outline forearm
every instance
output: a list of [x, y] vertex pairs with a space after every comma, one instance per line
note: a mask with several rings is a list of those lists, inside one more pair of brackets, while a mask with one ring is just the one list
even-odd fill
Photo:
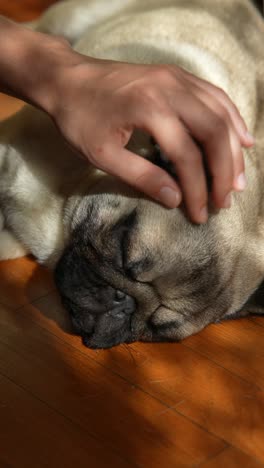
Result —
[[5, 18], [0, 16], [0, 91], [16, 97], [47, 111], [52, 107], [52, 103], [55, 99], [56, 88], [55, 84], [60, 75], [63, 71], [64, 67], [74, 64], [78, 54], [74, 53], [64, 40], [34, 31], [29, 30]]

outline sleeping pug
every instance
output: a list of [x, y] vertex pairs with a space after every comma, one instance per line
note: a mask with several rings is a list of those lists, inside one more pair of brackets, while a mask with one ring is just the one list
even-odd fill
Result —
[[[0, 259], [13, 258], [30, 253], [41, 263], [54, 269], [55, 278], [64, 306], [69, 312], [76, 330], [90, 348], [107, 348], [118, 344], [137, 340], [154, 341], [177, 341], [199, 331], [209, 323], [253, 312], [262, 313], [262, 283], [264, 276], [264, 169], [262, 161], [264, 146], [264, 25], [258, 13], [247, 0], [150, 0], [70, 0], [59, 3], [47, 11], [37, 24], [30, 25], [41, 31], [65, 35], [79, 52], [100, 58], [139, 63], [163, 63], [176, 64], [224, 89], [238, 106], [251, 131], [257, 138], [255, 148], [245, 151], [247, 190], [242, 194], [234, 194], [231, 208], [217, 213], [212, 210], [207, 225], [193, 225], [182, 208], [169, 210], [146, 198], [121, 182], [80, 160], [65, 143], [48, 117], [30, 106], [0, 124]], [[131, 149], [154, 159], [157, 164], [167, 164], [148, 136], [138, 133], [130, 143]]]

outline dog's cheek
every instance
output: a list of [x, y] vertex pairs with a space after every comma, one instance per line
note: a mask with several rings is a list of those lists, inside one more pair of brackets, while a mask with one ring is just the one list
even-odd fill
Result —
[[72, 312], [71, 317], [72, 324], [76, 332], [77, 333], [81, 335], [88, 334], [92, 334], [94, 330], [95, 321], [92, 315], [91, 314], [83, 313], [73, 313]]
[[69, 313], [71, 322], [75, 333], [81, 335], [85, 334], [89, 334], [93, 333], [95, 321], [93, 315], [89, 313], [84, 309], [71, 302], [68, 298], [61, 296], [61, 301], [64, 308]]

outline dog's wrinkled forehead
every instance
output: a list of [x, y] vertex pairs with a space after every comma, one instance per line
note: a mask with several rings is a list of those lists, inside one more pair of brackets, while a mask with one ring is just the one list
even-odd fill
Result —
[[111, 193], [111, 183], [108, 181], [105, 191], [96, 193], [82, 200], [75, 214], [75, 225], [74, 242], [88, 251], [93, 251], [102, 262], [108, 262], [114, 270], [119, 271], [132, 279], [143, 282], [151, 282], [156, 278], [171, 273], [181, 276], [181, 272], [192, 271], [193, 267], [208, 262], [212, 255], [210, 238], [210, 231], [208, 226], [197, 226], [191, 224], [180, 209], [169, 210], [152, 201], [137, 196], [125, 188], [123, 193], [119, 186], [119, 192]]

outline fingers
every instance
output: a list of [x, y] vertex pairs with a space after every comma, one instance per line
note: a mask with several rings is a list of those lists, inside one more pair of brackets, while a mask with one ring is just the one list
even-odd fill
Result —
[[[207, 161], [209, 170], [213, 178], [213, 201], [218, 208], [226, 208], [230, 206], [230, 195], [232, 190], [244, 190], [246, 182], [244, 171], [244, 160], [240, 141], [248, 145], [253, 143], [252, 137], [248, 136], [246, 126], [236, 107], [224, 92], [218, 88], [193, 76], [182, 70], [184, 81], [179, 81], [179, 77], [177, 76], [179, 86], [173, 85], [170, 77], [166, 74], [166, 70], [162, 70], [160, 77], [168, 85], [163, 87], [163, 109], [161, 95], [159, 95], [159, 106], [150, 113], [152, 120], [151, 122], [146, 114], [143, 124], [159, 143], [167, 157], [174, 163], [180, 178], [180, 184], [191, 218], [198, 220], [198, 203], [190, 192], [188, 185], [193, 178], [191, 172], [187, 173], [192, 170], [189, 161], [193, 158], [192, 163], [198, 174], [202, 173], [204, 179], [204, 170], [200, 170], [202, 166], [201, 158], [197, 154], [198, 149], [190, 137], [186, 139], [186, 132], [180, 131], [181, 137], [178, 145], [175, 141], [173, 149], [171, 143], [172, 139], [168, 134], [173, 135], [172, 125], [168, 124], [169, 132], [163, 131], [167, 136], [167, 145], [163, 138], [161, 130], [164, 126], [164, 114], [171, 115], [167, 120], [174, 124], [174, 132], [179, 131], [181, 121], [194, 139], [200, 143], [204, 151], [204, 155]], [[201, 200], [204, 199], [203, 181], [199, 176], [197, 185], [200, 190]], [[155, 114], [159, 114], [159, 122], [154, 124]], [[186, 169], [184, 169], [183, 159], [185, 163]], [[154, 89], [152, 87], [152, 98]]]
[[199, 100], [192, 96], [184, 95], [184, 105], [180, 102], [179, 111], [180, 117], [193, 136], [204, 148], [209, 170], [213, 178], [213, 198], [215, 205], [219, 208], [226, 208], [230, 206], [230, 194], [233, 189], [234, 181], [234, 174], [239, 172], [238, 176], [242, 173], [244, 168], [243, 157], [237, 137], [235, 133], [230, 126], [227, 118], [224, 119]]
[[174, 165], [180, 184], [183, 196], [190, 218], [197, 223], [203, 223], [207, 221], [208, 215], [207, 205], [208, 199], [207, 187], [202, 155], [198, 147], [184, 126], [178, 121], [172, 117], [161, 121], [152, 119], [150, 128], [149, 129], [158, 143], [162, 151]]
[[169, 174], [149, 162], [125, 149], [117, 142], [105, 144], [99, 158], [94, 162], [96, 166], [120, 178], [125, 182], [171, 208], [178, 206], [183, 196], [190, 218], [195, 222], [200, 223], [206, 222], [208, 216], [207, 209], [208, 196], [202, 154], [192, 136], [199, 142], [204, 149], [209, 171], [213, 179], [212, 192], [215, 205], [220, 208], [228, 208], [230, 204], [230, 194], [233, 189], [234, 173], [239, 177], [245, 169], [239, 140], [228, 115], [223, 118], [223, 114], [218, 109], [216, 114], [211, 108], [213, 104], [207, 97], [207, 105], [194, 96], [182, 92], [177, 97], [177, 103], [171, 102], [171, 108], [165, 112], [161, 117], [160, 113], [143, 113], [141, 123], [138, 115], [137, 124], [153, 136], [166, 156], [174, 164], [179, 181], [179, 186]]
[[104, 152], [100, 154], [100, 168], [118, 177], [138, 190], [143, 192], [150, 197], [159, 201], [169, 208], [176, 208], [180, 203], [183, 195], [184, 199], [189, 215], [193, 222], [200, 223], [206, 222], [208, 217], [207, 206], [207, 189], [201, 153], [196, 145], [182, 124], [174, 119], [167, 118], [161, 123], [159, 119], [151, 121], [151, 126], [148, 130], [158, 142], [161, 149], [175, 166], [180, 185], [180, 187], [176, 182], [167, 172], [159, 168], [150, 162], [125, 149], [113, 145], [105, 145]]
[[218, 102], [225, 108], [229, 115], [233, 125], [240, 138], [242, 144], [247, 147], [254, 145], [254, 138], [248, 131], [246, 124], [239, 111], [235, 104], [231, 100], [227, 94], [221, 89], [206, 81], [199, 78], [184, 70], [188, 77], [188, 80], [195, 86], [199, 87], [214, 98], [214, 102]]
[[112, 143], [104, 145], [104, 148], [100, 155], [100, 161], [96, 158], [96, 166], [108, 173], [114, 175], [141, 192], [154, 199], [160, 202], [169, 208], [176, 208], [181, 202], [182, 197], [180, 188], [176, 182], [167, 172], [143, 158], [118, 145]]
[[245, 171], [244, 160], [240, 140], [229, 113], [224, 106], [215, 99], [212, 95], [207, 93], [202, 89], [197, 89], [196, 92], [196, 96], [217, 116], [225, 122], [229, 135], [231, 150], [231, 156], [233, 160], [233, 184], [232, 188], [238, 191], [244, 190], [246, 183], [244, 172]]

